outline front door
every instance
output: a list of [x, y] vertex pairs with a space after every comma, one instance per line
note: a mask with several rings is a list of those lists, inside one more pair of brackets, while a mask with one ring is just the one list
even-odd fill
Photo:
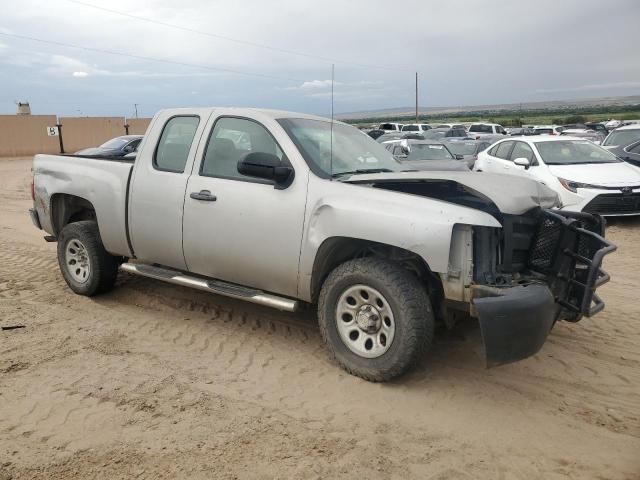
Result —
[[284, 162], [288, 162], [282, 149], [271, 134], [262, 124], [250, 119], [227, 116], [221, 116], [216, 119], [206, 144], [195, 164], [187, 185], [184, 205], [183, 238], [184, 254], [189, 271], [226, 281], [294, 297], [297, 293], [298, 268], [307, 190], [307, 178], [297, 172], [292, 185], [280, 191], [270, 182], [238, 174], [237, 163], [249, 152], [263, 152], [276, 155]]

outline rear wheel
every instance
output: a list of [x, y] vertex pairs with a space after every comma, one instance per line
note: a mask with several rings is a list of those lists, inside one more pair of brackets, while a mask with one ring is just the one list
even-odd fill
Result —
[[92, 296], [110, 290], [113, 286], [116, 280], [119, 263], [119, 258], [111, 255], [106, 251], [102, 243], [96, 221], [81, 221], [66, 225], [62, 230], [58, 238], [57, 253], [59, 266], [66, 282], [75, 293], [87, 296]]
[[425, 289], [414, 275], [399, 265], [383, 259], [365, 258], [349, 261], [337, 267], [328, 277], [322, 287], [318, 304], [318, 312], [320, 328], [325, 343], [340, 365], [350, 373], [371, 381], [387, 381], [407, 371], [431, 343], [434, 327], [434, 319], [429, 299]]

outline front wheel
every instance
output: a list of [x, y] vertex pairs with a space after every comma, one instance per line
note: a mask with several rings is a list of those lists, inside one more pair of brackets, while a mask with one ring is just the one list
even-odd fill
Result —
[[318, 305], [319, 324], [323, 340], [340, 365], [350, 373], [370, 381], [387, 381], [407, 371], [431, 344], [434, 328], [434, 317], [426, 289], [412, 273], [395, 263], [383, 259], [365, 258], [348, 261], [339, 266], [328, 276], [321, 289]]
[[81, 221], [66, 225], [62, 230], [58, 238], [57, 253], [59, 266], [66, 282], [75, 293], [87, 296], [92, 296], [110, 290], [114, 285], [117, 275], [119, 263], [118, 258], [111, 255], [106, 251], [102, 243], [96, 221]]

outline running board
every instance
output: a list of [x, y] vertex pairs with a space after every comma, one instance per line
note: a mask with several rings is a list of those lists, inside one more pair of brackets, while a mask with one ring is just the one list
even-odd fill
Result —
[[262, 291], [218, 280], [211, 280], [189, 275], [179, 271], [167, 268], [141, 264], [123, 263], [119, 269], [125, 272], [159, 280], [178, 285], [189, 287], [254, 303], [286, 311], [293, 312], [297, 310], [299, 302], [295, 300], [266, 293]]

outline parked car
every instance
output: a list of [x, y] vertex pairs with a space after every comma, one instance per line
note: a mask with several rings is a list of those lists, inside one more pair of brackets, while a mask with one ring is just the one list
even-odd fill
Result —
[[442, 123], [443, 124], [439, 124], [435, 127], [432, 128], [435, 128], [441, 129], [462, 128], [467, 128], [462, 124]]
[[404, 135], [400, 132], [389, 132], [380, 136], [375, 139], [377, 143], [383, 143], [392, 140], [399, 139], [403, 138]]
[[383, 144], [394, 156], [399, 161], [409, 169], [437, 171], [464, 171], [469, 169], [462, 155], [454, 155], [444, 144], [421, 140], [396, 140]]
[[557, 136], [540, 136], [500, 141], [489, 149], [480, 153], [474, 167], [474, 171], [497, 172], [538, 180], [556, 191], [562, 199], [562, 210], [593, 213], [605, 216], [632, 215], [640, 215], [640, 170], [622, 161], [609, 151], [586, 140], [571, 137]]
[[469, 126], [468, 131], [468, 136], [472, 138], [478, 139], [486, 135], [496, 135], [498, 134], [503, 135], [507, 134], [506, 130], [499, 124], [487, 123], [476, 123]]
[[531, 179], [470, 172], [407, 172], [385, 148], [350, 125], [304, 114], [245, 108], [185, 108], [159, 111], [151, 122], [135, 163], [76, 156], [36, 155], [33, 162], [31, 221], [47, 233], [47, 240], [57, 242], [58, 264], [69, 289], [89, 297], [113, 289], [118, 270], [292, 312], [305, 304], [317, 306], [321, 337], [340, 365], [349, 372], [372, 381], [386, 381], [401, 374], [422, 357], [432, 340], [436, 321], [451, 324], [460, 310], [479, 319], [488, 365], [497, 365], [532, 356], [541, 348], [557, 319], [576, 321], [600, 311], [604, 305], [593, 291], [608, 278], [600, 269], [602, 256], [616, 248], [602, 236], [604, 226], [599, 216], [586, 215], [578, 217], [549, 209], [560, 204], [554, 191]]
[[379, 125], [378, 129], [383, 130], [386, 132], [399, 132], [402, 130], [403, 124], [397, 123], [383, 123]]
[[142, 135], [126, 135], [111, 139], [97, 147], [87, 148], [76, 152], [77, 155], [91, 155], [100, 156], [121, 157], [136, 152], [139, 145], [143, 137]]
[[468, 136], [466, 130], [461, 126], [457, 127], [444, 127], [442, 128], [438, 127], [434, 128], [422, 133], [422, 134], [426, 140], [438, 140], [444, 138], [456, 137], [463, 138], [467, 138]]
[[408, 125], [403, 125], [401, 131], [404, 132], [423, 132], [431, 129], [432, 128], [430, 125], [426, 124], [406, 124]]
[[533, 127], [534, 135], [560, 135], [564, 129], [564, 126], [548, 125], [538, 125]]
[[608, 150], [623, 160], [635, 166], [640, 167], [640, 139], [630, 144], [625, 146], [621, 146], [609, 147]]
[[597, 145], [600, 145], [603, 141], [605, 137], [604, 135], [595, 130], [587, 129], [564, 129], [561, 134], [561, 136], [570, 136], [578, 138], [586, 139], [591, 141]]
[[513, 136], [526, 136], [535, 135], [535, 132], [533, 128], [523, 127], [513, 127], [515, 128], [511, 128], [507, 129], [507, 131], [508, 135]]
[[467, 164], [469, 168], [472, 168], [477, 158], [478, 153], [490, 147], [493, 142], [483, 139], [479, 140], [448, 138], [444, 143], [450, 152], [455, 155], [461, 155]]
[[640, 124], [631, 124], [631, 125], [619, 127], [609, 133], [609, 134], [602, 143], [602, 147], [609, 148], [628, 145], [640, 139]]

